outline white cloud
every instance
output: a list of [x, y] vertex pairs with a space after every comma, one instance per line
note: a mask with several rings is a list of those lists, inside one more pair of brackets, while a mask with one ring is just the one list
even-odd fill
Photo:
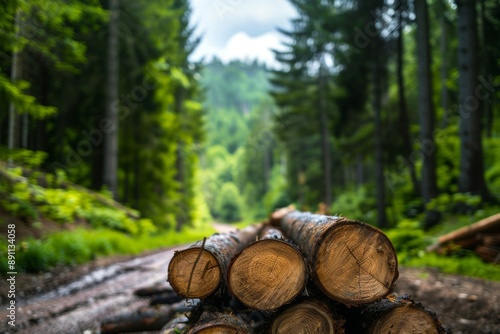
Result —
[[239, 31], [231, 37], [223, 48], [213, 50], [213, 54], [225, 62], [235, 59], [244, 60], [252, 60], [256, 59], [267, 64], [272, 66], [275, 65], [274, 55], [271, 49], [282, 49], [281, 45], [282, 35], [277, 32], [269, 32], [256, 37], [250, 37], [247, 33]]
[[192, 56], [192, 60], [198, 60], [204, 57], [208, 60], [214, 55], [224, 60], [239, 59], [252, 59], [256, 58], [269, 64], [274, 62], [273, 55], [269, 48], [279, 48], [283, 38], [275, 29], [279, 27], [287, 29], [290, 27], [290, 19], [296, 15], [296, 11], [287, 0], [215, 0], [211, 1], [201, 0], [190, 0], [193, 9], [192, 22], [197, 25], [197, 34], [202, 35], [202, 40], [198, 48]]

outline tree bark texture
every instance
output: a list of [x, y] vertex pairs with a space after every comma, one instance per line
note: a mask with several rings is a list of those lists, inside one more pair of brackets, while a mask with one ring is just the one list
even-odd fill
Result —
[[425, 204], [437, 195], [436, 172], [436, 145], [433, 134], [435, 121], [435, 113], [434, 104], [432, 98], [432, 85], [431, 60], [429, 38], [429, 24], [427, 4], [426, 0], [415, 0], [415, 12], [417, 24], [417, 39], [418, 61], [418, 92], [420, 127], [420, 147], [423, 159], [422, 174], [422, 196]]
[[416, 303], [410, 296], [404, 296], [400, 298], [388, 298], [369, 305], [361, 312], [361, 320], [360, 324], [362, 329], [355, 332], [374, 334], [401, 333], [418, 333], [439, 334], [452, 333], [444, 328], [434, 313], [424, 308], [420, 303]]
[[479, 84], [478, 79], [478, 50], [476, 12], [476, 0], [456, 0], [458, 19], [458, 57], [459, 79], [459, 113], [460, 118], [459, 127], [461, 156], [460, 161], [459, 191], [480, 195], [484, 198], [489, 196], [484, 177], [483, 153], [481, 131], [481, 114], [480, 101], [475, 91]]
[[105, 135], [104, 150], [104, 168], [103, 181], [104, 185], [108, 186], [115, 200], [117, 197], [117, 184], [118, 162], [118, 114], [119, 92], [119, 31], [118, 27], [119, 23], [119, 0], [109, 0], [110, 8], [109, 34], [108, 39], [107, 79], [106, 113], [106, 117], [110, 124], [110, 128]]

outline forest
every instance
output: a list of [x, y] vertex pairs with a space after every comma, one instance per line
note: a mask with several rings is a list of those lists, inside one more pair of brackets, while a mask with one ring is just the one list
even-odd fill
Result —
[[290, 29], [278, 29], [287, 39], [283, 49], [273, 51], [278, 66], [269, 66], [256, 60], [224, 62], [216, 58], [194, 61], [190, 58], [201, 39], [190, 20], [192, 10], [189, 0], [105, 1], [5, 0], [0, 15], [0, 225], [5, 236], [8, 223], [17, 225], [19, 270], [39, 272], [61, 264], [73, 265], [115, 253], [139, 253], [149, 249], [196, 240], [213, 230], [214, 221], [242, 226], [264, 219], [275, 209], [293, 204], [301, 210], [344, 216], [377, 226], [387, 232], [398, 251], [402, 265], [433, 266], [448, 272], [500, 279], [500, 269], [461, 249], [451, 259], [423, 252], [440, 235], [500, 212], [500, 3], [496, 0], [372, 0], [366, 1], [288, 0], [297, 12]]

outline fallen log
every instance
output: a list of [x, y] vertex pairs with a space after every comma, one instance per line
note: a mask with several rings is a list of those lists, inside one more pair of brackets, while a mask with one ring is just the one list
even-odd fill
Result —
[[481, 220], [468, 226], [466, 226], [446, 234], [438, 238], [438, 243], [430, 247], [430, 250], [438, 250], [442, 247], [449, 243], [454, 243], [452, 244], [458, 245], [464, 248], [469, 248], [477, 244], [477, 235], [487, 233], [500, 233], [500, 213]]
[[231, 261], [228, 271], [228, 287], [230, 292], [247, 307], [259, 310], [274, 310], [296, 298], [304, 289], [307, 282], [309, 269], [306, 261], [298, 249], [285, 239], [281, 231], [273, 228], [268, 228], [263, 231], [259, 240], [254, 242], [245, 248]]
[[170, 293], [174, 293], [174, 291], [169, 287], [164, 284], [162, 285], [156, 285], [139, 288], [134, 291], [134, 295], [141, 297], [150, 297], [150, 296], [163, 294]]
[[169, 305], [180, 302], [184, 298], [173, 291], [171, 291], [166, 293], [151, 296], [150, 303], [151, 306], [158, 305]]
[[191, 308], [184, 305], [184, 303], [180, 303], [169, 306], [165, 306], [153, 308], [149, 307], [142, 308], [137, 311], [115, 315], [109, 318], [105, 319], [101, 322], [101, 333], [105, 333], [109, 334], [114, 333], [124, 333], [160, 330], [173, 316], [175, 314], [189, 311]]
[[186, 298], [196, 298], [203, 299], [208, 297], [216, 292], [226, 279], [227, 268], [231, 259], [239, 252], [257, 238], [258, 233], [263, 225], [253, 225], [241, 230], [225, 234], [215, 234], [209, 238], [198, 242], [186, 249], [175, 253], [168, 267], [168, 279], [173, 289], [180, 295]]
[[236, 316], [234, 314], [218, 312], [212, 312], [206, 311], [200, 316], [199, 320], [188, 328], [187, 334], [196, 334], [200, 333], [207, 334], [213, 333], [236, 334], [248, 334], [252, 333], [250, 327]]
[[362, 328], [359, 332], [373, 334], [400, 333], [417, 333], [440, 334], [452, 333], [443, 326], [434, 313], [424, 308], [420, 303], [416, 303], [410, 296], [404, 296], [399, 298], [391, 297], [369, 305], [361, 311], [361, 318], [359, 323]]
[[297, 244], [311, 266], [313, 279], [317, 286], [330, 298], [350, 306], [354, 306], [375, 301], [387, 295], [398, 276], [398, 264], [395, 250], [391, 242], [383, 232], [371, 226], [361, 222], [339, 217], [333, 217], [295, 211], [287, 214], [281, 220], [281, 227], [284, 233]]
[[312, 334], [340, 334], [344, 333], [344, 326], [345, 321], [331, 311], [327, 304], [316, 299], [304, 299], [286, 308], [276, 316], [272, 323], [270, 333], [275, 334], [303, 333]]

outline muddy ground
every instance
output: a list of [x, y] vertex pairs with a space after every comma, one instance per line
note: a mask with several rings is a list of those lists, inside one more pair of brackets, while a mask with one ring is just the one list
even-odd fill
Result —
[[[0, 333], [41, 333], [45, 334], [58, 333], [83, 333], [88, 334], [99, 333], [99, 322], [110, 314], [133, 310], [149, 302], [134, 296], [133, 292], [136, 288], [158, 284], [166, 284], [166, 271], [169, 260], [173, 256], [174, 249], [168, 249], [136, 257], [118, 257], [101, 260], [75, 268], [58, 268], [50, 273], [39, 275], [17, 275], [16, 288], [16, 327], [7, 326], [7, 283], [4, 278], [0, 283], [1, 298], [0, 319]], [[399, 294], [409, 294], [435, 312], [444, 325], [452, 329], [453, 333], [500, 334], [500, 283], [458, 276], [441, 274], [436, 271], [407, 268], [401, 268], [395, 292]]]

